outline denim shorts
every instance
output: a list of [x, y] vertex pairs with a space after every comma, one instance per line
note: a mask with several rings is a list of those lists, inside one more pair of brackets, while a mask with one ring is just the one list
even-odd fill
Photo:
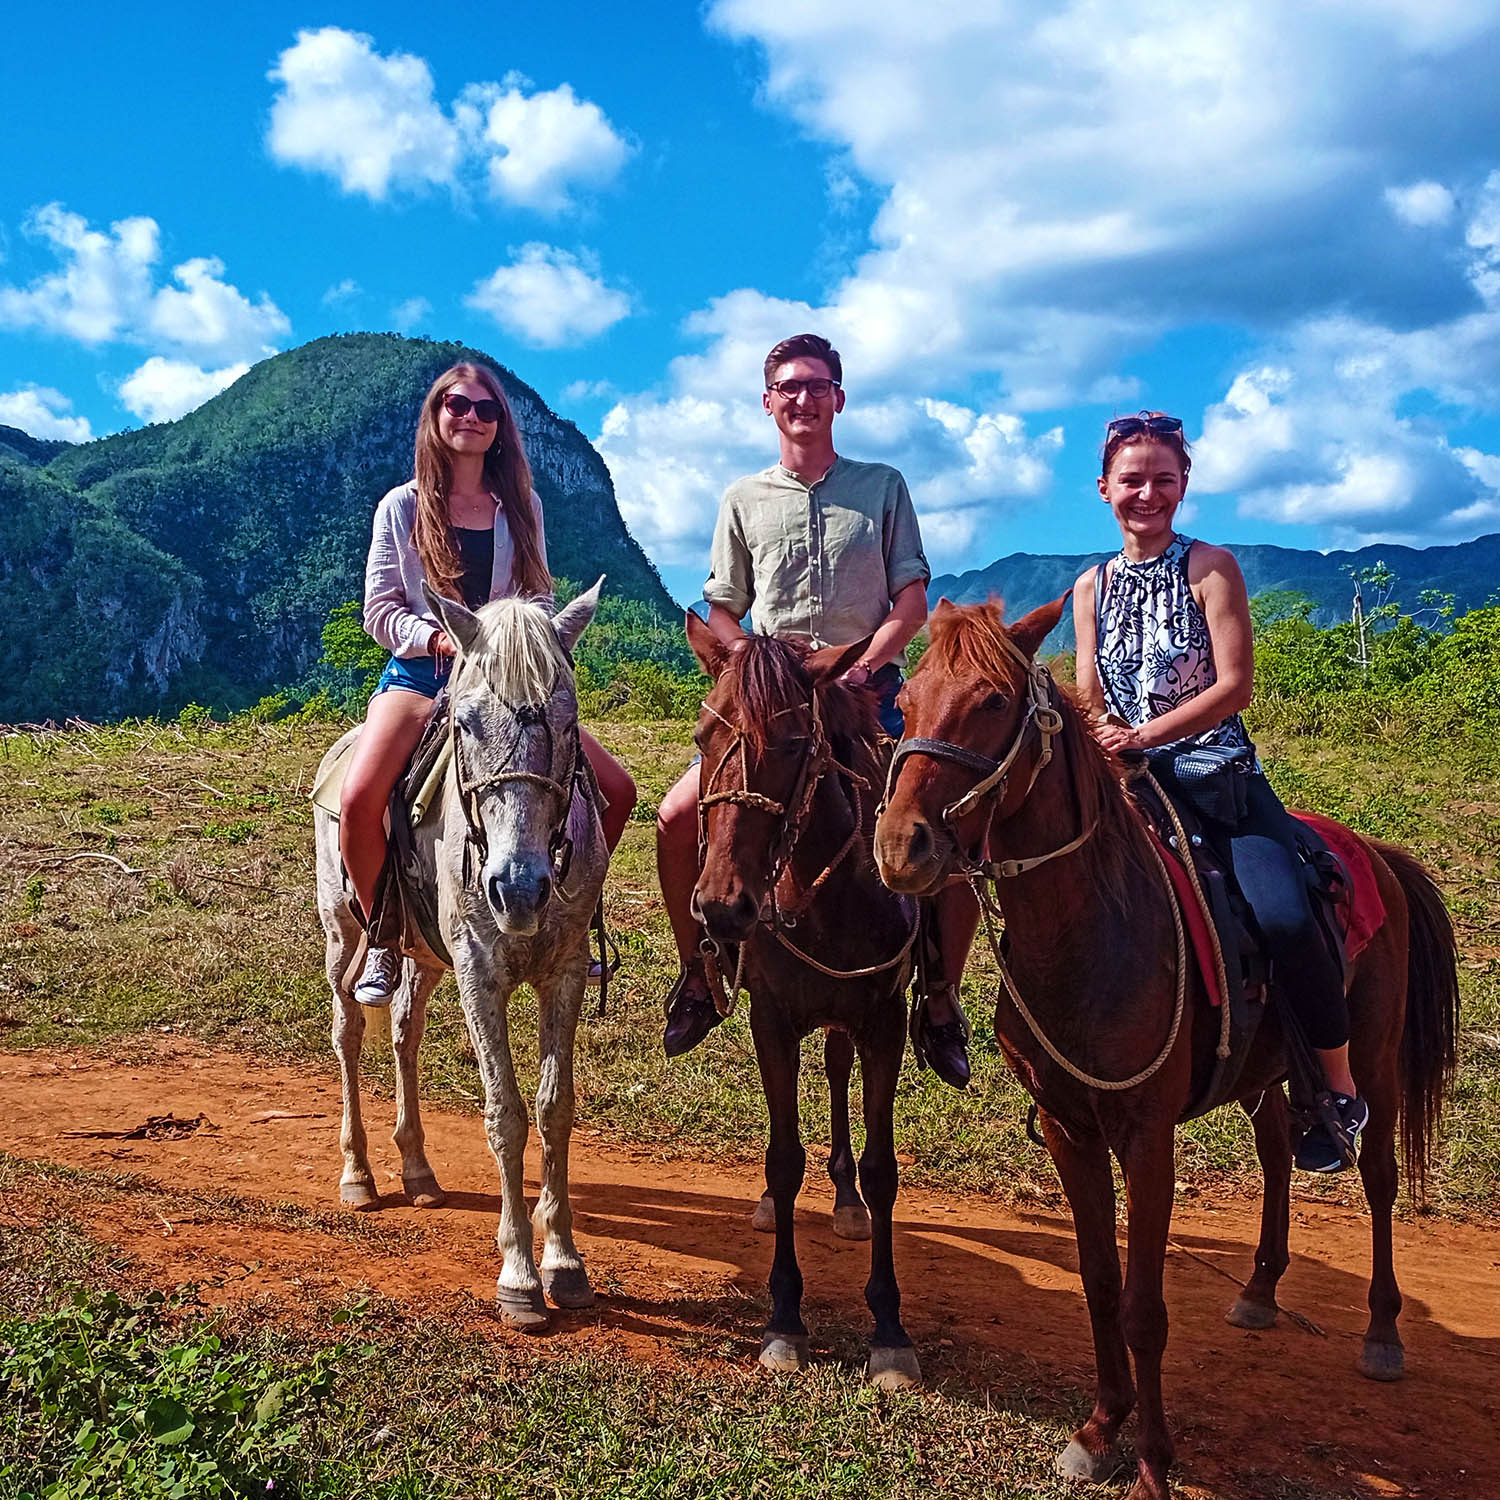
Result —
[[446, 682], [450, 667], [446, 660], [440, 665], [434, 657], [399, 658], [392, 656], [379, 678], [372, 697], [390, 689], [413, 692], [434, 700]]

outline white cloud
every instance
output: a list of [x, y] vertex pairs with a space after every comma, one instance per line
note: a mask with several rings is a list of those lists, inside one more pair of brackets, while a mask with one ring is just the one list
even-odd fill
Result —
[[569, 403], [615, 399], [620, 394], [613, 382], [603, 379], [599, 380], [577, 379], [565, 386], [560, 394], [563, 401]]
[[283, 52], [268, 77], [280, 86], [272, 106], [268, 145], [277, 161], [336, 176], [344, 191], [383, 200], [394, 185], [406, 189], [451, 183], [461, 155], [460, 132], [434, 99], [432, 74], [424, 60], [403, 52], [381, 57], [370, 37], [335, 27], [299, 31], [295, 44]]
[[1387, 187], [1384, 193], [1385, 200], [1397, 218], [1414, 227], [1432, 227], [1444, 225], [1452, 218], [1456, 205], [1453, 194], [1440, 183], [1428, 180], [1418, 182], [1402, 187]]
[[72, 401], [60, 392], [50, 387], [27, 385], [6, 393], [0, 393], [0, 424], [20, 429], [39, 439], [57, 439], [77, 443], [90, 441], [94, 435], [87, 417], [71, 415]]
[[570, 85], [528, 95], [515, 85], [503, 89], [483, 85], [470, 92], [467, 102], [481, 117], [483, 146], [494, 151], [488, 162], [489, 188], [496, 198], [553, 215], [569, 207], [571, 190], [578, 186], [601, 186], [613, 180], [629, 156], [629, 148], [596, 103], [578, 99]]
[[301, 31], [267, 76], [277, 85], [266, 143], [276, 161], [333, 176], [345, 192], [381, 201], [396, 193], [443, 187], [463, 192], [471, 178], [482, 176], [494, 197], [547, 215], [571, 208], [576, 190], [604, 186], [618, 174], [631, 150], [596, 103], [578, 98], [570, 84], [532, 93], [520, 78], [467, 84], [449, 110], [437, 102], [431, 70], [424, 59], [407, 53], [380, 54], [370, 36], [333, 26]]
[[401, 332], [407, 332], [421, 325], [432, 313], [432, 305], [428, 299], [420, 296], [414, 296], [399, 303], [391, 310], [390, 317], [392, 326]]
[[224, 280], [224, 263], [213, 257], [190, 258], [171, 270], [172, 285], [156, 285], [161, 233], [155, 220], [142, 216], [118, 221], [106, 232], [92, 229], [84, 218], [55, 203], [33, 211], [22, 226], [28, 236], [46, 245], [61, 263], [59, 270], [39, 277], [26, 287], [0, 286], [0, 326], [36, 329], [91, 345], [122, 341], [151, 348], [165, 347], [203, 361], [239, 361], [264, 357], [291, 328], [286, 316], [264, 293], [254, 303]]
[[361, 295], [363, 290], [359, 283], [351, 278], [345, 278], [330, 287], [323, 293], [321, 300], [324, 305], [332, 307], [354, 300]]
[[249, 364], [242, 362], [214, 370], [205, 369], [188, 361], [152, 356], [122, 382], [118, 394], [127, 409], [148, 423], [171, 421], [202, 404], [248, 372]]
[[580, 344], [599, 335], [629, 314], [631, 305], [627, 293], [609, 287], [597, 276], [598, 266], [591, 256], [575, 255], [559, 248], [534, 242], [521, 247], [512, 261], [478, 283], [465, 302], [492, 317], [499, 325], [536, 347], [553, 348]]

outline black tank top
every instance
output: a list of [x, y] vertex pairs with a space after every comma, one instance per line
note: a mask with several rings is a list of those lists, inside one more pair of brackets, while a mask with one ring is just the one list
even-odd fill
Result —
[[462, 599], [469, 609], [476, 610], [490, 599], [494, 558], [494, 528], [473, 529], [454, 527], [454, 534], [461, 567], [459, 586]]

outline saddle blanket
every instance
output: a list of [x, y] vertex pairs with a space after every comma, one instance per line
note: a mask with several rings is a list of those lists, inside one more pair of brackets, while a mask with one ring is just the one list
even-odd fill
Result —
[[[337, 754], [322, 767], [310, 795], [315, 806], [337, 820], [339, 816], [342, 787], [356, 736], [351, 734], [337, 747]], [[444, 780], [451, 760], [451, 743], [446, 738], [431, 769], [410, 804], [411, 824], [414, 828], [420, 826], [429, 811], [438, 805]]]
[[[1296, 810], [1291, 814], [1323, 841], [1339, 859], [1350, 877], [1350, 900], [1344, 909], [1346, 922], [1345, 945], [1347, 960], [1352, 961], [1366, 946], [1385, 920], [1386, 913], [1366, 847], [1352, 831], [1329, 817]], [[1206, 918], [1184, 865], [1148, 825], [1148, 832], [1154, 841], [1172, 880], [1194, 954], [1211, 1004], [1216, 1007], [1222, 1003], [1215, 967], [1213, 943]]]

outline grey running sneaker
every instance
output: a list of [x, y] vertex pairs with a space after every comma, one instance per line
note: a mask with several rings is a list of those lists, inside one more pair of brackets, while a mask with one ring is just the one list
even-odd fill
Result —
[[363, 973], [355, 988], [355, 998], [359, 1003], [369, 1006], [385, 1006], [389, 1004], [401, 978], [402, 956], [399, 951], [388, 948], [376, 948], [369, 952]]

